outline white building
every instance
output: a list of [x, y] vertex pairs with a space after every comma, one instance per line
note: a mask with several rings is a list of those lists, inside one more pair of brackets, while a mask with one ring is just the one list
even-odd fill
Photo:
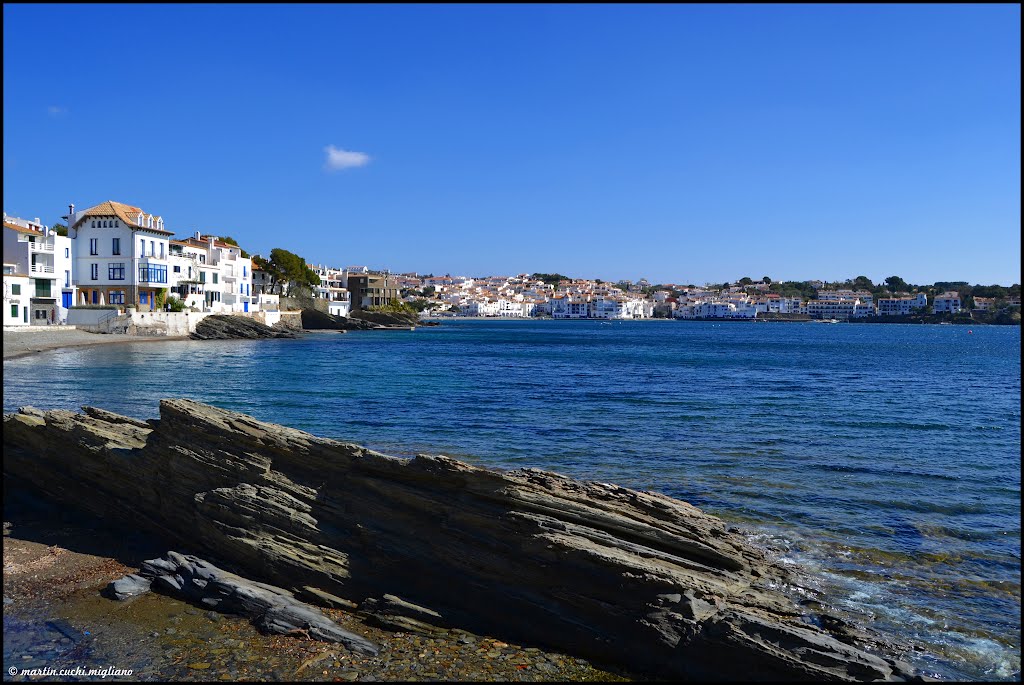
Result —
[[832, 300], [812, 300], [807, 302], [807, 314], [813, 318], [820, 319], [834, 319], [843, 320], [854, 318], [859, 299], [834, 299]]
[[327, 300], [329, 314], [346, 317], [350, 314], [351, 304], [350, 296], [347, 288], [347, 274], [345, 270], [326, 267], [322, 265], [316, 267], [309, 265], [312, 270], [319, 276], [320, 284], [313, 287], [313, 297]]
[[31, 280], [27, 274], [18, 272], [16, 264], [5, 264], [3, 266], [3, 284], [4, 290], [3, 313], [3, 326], [30, 325], [29, 310], [29, 305], [31, 289]]
[[66, 321], [68, 308], [75, 302], [75, 293], [70, 240], [41, 224], [38, 218], [32, 221], [11, 217], [4, 213], [4, 263], [13, 265], [12, 273], [25, 274], [29, 279], [25, 293], [29, 310], [29, 323], [37, 325], [60, 323]]
[[933, 309], [934, 313], [960, 313], [962, 306], [961, 299], [958, 292], [946, 292], [940, 295], [936, 296], [933, 302]]
[[174, 281], [176, 295], [201, 311], [224, 312], [247, 312], [256, 311], [251, 258], [241, 257], [241, 247], [222, 241], [219, 237], [197, 233], [182, 241], [172, 241], [172, 258], [171, 271]]
[[72, 245], [71, 253], [74, 260], [74, 281], [78, 286], [78, 304], [108, 304], [137, 307], [141, 312], [153, 309], [158, 295], [169, 287], [168, 263], [170, 231], [165, 230], [162, 218], [145, 212], [140, 208], [113, 201], [108, 201], [76, 213], [73, 205], [69, 205], [68, 227]]
[[927, 307], [927, 296], [923, 293], [919, 293], [914, 296], [908, 296], [884, 298], [878, 298], [876, 303], [877, 309], [878, 316], [903, 315], [907, 315], [915, 312], [915, 310], [925, 310]]

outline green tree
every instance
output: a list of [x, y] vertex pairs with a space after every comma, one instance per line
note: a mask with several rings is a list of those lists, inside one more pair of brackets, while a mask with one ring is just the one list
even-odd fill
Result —
[[904, 281], [901, 277], [893, 275], [885, 279], [885, 282], [890, 292], [894, 293], [899, 292], [909, 292], [911, 288], [909, 284]]
[[556, 273], [535, 273], [530, 277], [536, 280], [540, 280], [545, 283], [551, 285], [556, 285], [563, 280], [570, 280], [568, 276]]
[[854, 289], [859, 290], [871, 291], [875, 287], [872, 281], [865, 276], [857, 276], [853, 281], [852, 285]]
[[57, 235], [67, 237], [68, 235], [68, 227], [61, 223], [56, 223], [51, 227], [56, 233]]
[[288, 285], [288, 292], [283, 294], [289, 295], [296, 289], [303, 289], [320, 284], [319, 276], [309, 267], [304, 259], [298, 255], [282, 248], [273, 248], [270, 253], [269, 266], [269, 273], [274, 274], [276, 282], [285, 281]]
[[219, 238], [222, 242], [239, 247], [241, 257], [245, 258], [249, 258], [251, 256], [243, 249], [242, 249], [236, 240], [229, 236], [223, 236]]
[[738, 284], [746, 286], [748, 285], [752, 285], [753, 284], [753, 280], [749, 277], [746, 277], [746, 276], [739, 279]]
[[766, 284], [770, 284], [772, 283], [772, 279], [768, 276], [763, 276], [761, 280], [762, 283]]

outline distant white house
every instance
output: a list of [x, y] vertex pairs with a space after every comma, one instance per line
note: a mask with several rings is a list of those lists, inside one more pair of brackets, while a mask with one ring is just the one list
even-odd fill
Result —
[[[12, 274], [22, 274], [30, 278], [24, 290], [24, 305], [28, 308], [28, 323], [36, 325], [54, 324], [66, 321], [68, 308], [75, 302], [75, 289], [73, 277], [73, 264], [70, 240], [40, 223], [38, 218], [32, 221], [9, 216], [4, 213], [4, 248], [3, 263], [13, 265]], [[20, 319], [25, 318], [23, 311]]]
[[18, 265], [5, 263], [3, 267], [3, 326], [13, 326], [30, 325], [29, 312], [29, 305], [31, 289], [31, 280], [27, 274], [18, 272]]
[[925, 310], [927, 307], [927, 296], [923, 293], [919, 293], [914, 296], [907, 296], [883, 298], [879, 298], [876, 302], [877, 312], [879, 316], [896, 315], [907, 315], [913, 313], [917, 310]]
[[955, 292], [946, 292], [940, 295], [936, 296], [933, 302], [933, 309], [934, 313], [959, 313], [962, 307], [962, 303], [959, 293]]

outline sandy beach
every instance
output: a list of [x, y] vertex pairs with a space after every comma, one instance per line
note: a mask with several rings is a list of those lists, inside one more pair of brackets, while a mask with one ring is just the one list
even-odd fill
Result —
[[147, 337], [111, 334], [97, 334], [71, 328], [54, 327], [50, 330], [19, 330], [5, 328], [3, 332], [3, 356], [5, 360], [60, 348], [107, 344], [172, 341], [177, 340], [188, 340], [186, 336], [156, 337]]

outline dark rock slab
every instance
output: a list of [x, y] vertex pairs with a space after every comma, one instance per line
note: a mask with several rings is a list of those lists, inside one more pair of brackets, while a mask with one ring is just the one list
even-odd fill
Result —
[[[206, 551], [254, 578], [275, 583], [306, 598], [322, 596], [335, 603], [377, 601], [373, 613], [394, 625], [447, 625], [566, 652], [630, 670], [668, 678], [715, 680], [899, 680], [915, 677], [869, 630], [847, 630], [841, 621], [822, 620], [779, 589], [801, 587], [799, 574], [769, 559], [721, 521], [684, 502], [657, 493], [637, 491], [605, 483], [583, 482], [533, 468], [500, 473], [436, 455], [403, 460], [188, 400], [162, 400], [160, 419], [143, 426], [117, 414], [36, 410], [4, 415], [4, 472], [53, 498]], [[191, 575], [179, 572], [179, 560], [153, 560], [140, 574], [162, 591], [184, 592], [201, 580], [204, 602], [249, 610], [261, 593], [247, 594], [213, 584], [208, 567], [191, 562]], [[264, 609], [264, 627], [297, 625], [293, 617]]]
[[251, 318], [243, 316], [227, 315], [213, 315], [203, 318], [196, 326], [196, 330], [188, 337], [198, 340], [231, 339], [288, 338], [297, 338], [295, 333], [283, 330], [277, 330]]
[[[119, 600], [149, 591], [151, 585], [167, 594], [224, 613], [238, 614], [251, 619], [258, 628], [270, 633], [289, 635], [300, 635], [319, 640], [343, 644], [350, 650], [363, 654], [376, 655], [379, 649], [370, 641], [344, 629], [316, 609], [296, 599], [291, 592], [276, 586], [252, 581], [221, 569], [206, 561], [193, 556], [170, 551], [164, 557], [143, 562], [138, 575], [131, 574], [110, 584], [107, 594]], [[218, 618], [218, 614], [210, 612], [212, 620]]]

